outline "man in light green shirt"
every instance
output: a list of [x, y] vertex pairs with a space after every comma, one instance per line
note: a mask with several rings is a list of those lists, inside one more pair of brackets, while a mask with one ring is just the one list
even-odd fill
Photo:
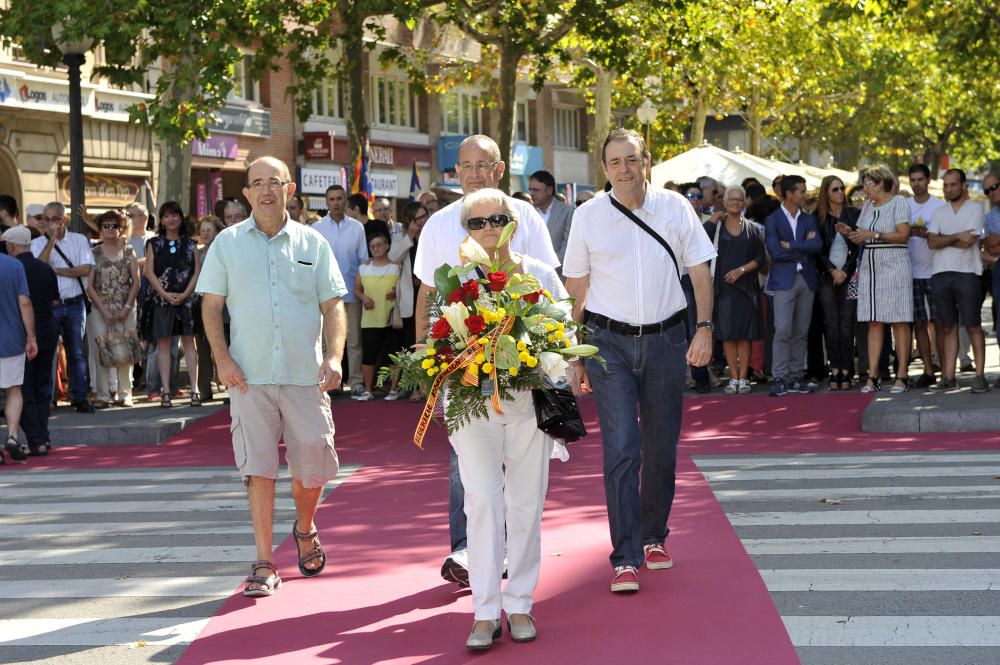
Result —
[[[275, 485], [279, 469], [278, 441], [284, 438], [298, 520], [292, 527], [299, 551], [299, 571], [307, 577], [320, 574], [327, 561], [313, 519], [325, 483], [337, 475], [339, 465], [333, 442], [333, 423], [327, 391], [339, 388], [347, 318], [341, 297], [348, 291], [327, 240], [309, 227], [292, 223], [286, 212], [287, 199], [296, 191], [286, 164], [272, 157], [261, 157], [249, 166], [244, 194], [254, 210], [249, 218], [219, 233], [207, 255], [195, 290], [203, 295], [202, 312], [204, 326], [217, 366], [220, 380], [230, 389], [233, 446], [236, 463], [247, 487], [258, 557], [243, 589], [246, 596], [271, 596], [281, 581], [271, 560]], [[223, 305], [228, 306], [231, 320], [231, 347], [226, 346], [222, 318]], [[320, 345], [321, 330], [326, 345]]]

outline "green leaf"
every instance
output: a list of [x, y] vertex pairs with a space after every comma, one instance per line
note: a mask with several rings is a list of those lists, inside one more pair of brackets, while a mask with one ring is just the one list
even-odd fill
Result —
[[597, 346], [586, 344], [580, 344], [565, 348], [556, 349], [557, 352], [563, 355], [581, 357], [586, 357], [595, 355], [599, 350]]
[[500, 248], [506, 246], [510, 241], [518, 225], [517, 221], [504, 226], [497, 246]]
[[460, 280], [455, 276], [451, 274], [452, 266], [444, 264], [435, 269], [434, 278], [435, 287], [440, 297], [445, 298], [453, 291], [461, 286]]
[[513, 367], [519, 367], [520, 363], [514, 337], [507, 335], [503, 335], [498, 339], [497, 346], [497, 350], [494, 364], [497, 368], [506, 369]]

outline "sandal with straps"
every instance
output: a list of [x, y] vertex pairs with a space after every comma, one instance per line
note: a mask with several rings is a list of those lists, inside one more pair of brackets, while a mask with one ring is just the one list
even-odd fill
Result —
[[12, 434], [7, 439], [4, 445], [4, 449], [13, 462], [25, 463], [28, 456], [28, 448], [26, 445], [22, 446]]
[[[273, 595], [275, 590], [281, 586], [281, 578], [278, 576], [276, 567], [271, 561], [263, 560], [259, 560], [251, 564], [251, 573], [244, 582], [245, 586], [242, 594], [247, 597], [268, 597]], [[274, 573], [265, 577], [256, 574], [256, 570], [260, 568], [268, 569]], [[250, 588], [250, 584], [261, 585], [257, 588]]]
[[[292, 534], [296, 540], [296, 544], [298, 551], [298, 567], [301, 574], [305, 577], [311, 577], [320, 574], [325, 567], [327, 560], [326, 554], [321, 544], [319, 544], [314, 548], [303, 555], [299, 546], [299, 541], [307, 540], [311, 542], [315, 540], [318, 543], [317, 533], [319, 532], [315, 529], [308, 533], [301, 533], [297, 531], [297, 520], [293, 523]], [[313, 569], [307, 568], [305, 565], [317, 559], [321, 559], [321, 563], [317, 568]]]
[[161, 408], [172, 408], [170, 393], [164, 390], [160, 398], [160, 404]]

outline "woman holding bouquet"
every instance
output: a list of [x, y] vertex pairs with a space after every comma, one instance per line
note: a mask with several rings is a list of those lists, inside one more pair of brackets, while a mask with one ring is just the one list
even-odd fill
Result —
[[[515, 390], [501, 403], [502, 415], [487, 403], [486, 418], [474, 418], [453, 432], [450, 439], [458, 457], [460, 473], [465, 490], [465, 510], [468, 522], [469, 577], [476, 620], [467, 642], [468, 649], [488, 649], [501, 634], [501, 610], [505, 611], [512, 640], [520, 642], [535, 640], [536, 632], [532, 615], [532, 595], [538, 580], [541, 554], [540, 539], [541, 516], [547, 488], [549, 463], [554, 441], [538, 429], [531, 390]], [[514, 264], [510, 274], [494, 272], [481, 276], [483, 291], [499, 291], [515, 272], [531, 275], [557, 300], [569, 297], [554, 270], [538, 260], [511, 252], [508, 243], [498, 247], [505, 225], [517, 222], [508, 196], [495, 189], [482, 189], [463, 198], [461, 220], [470, 237], [502, 264]], [[508, 559], [508, 580], [503, 591], [501, 585], [505, 553]], [[483, 364], [477, 370], [485, 380], [490, 368]]]

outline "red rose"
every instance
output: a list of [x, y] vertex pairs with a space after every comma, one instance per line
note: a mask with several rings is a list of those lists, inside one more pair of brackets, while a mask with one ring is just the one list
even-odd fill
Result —
[[447, 346], [443, 346], [436, 349], [436, 356], [442, 361], [450, 363], [454, 359], [455, 355], [453, 349]]
[[541, 295], [542, 295], [540, 290], [535, 292], [529, 293], [522, 296], [524, 300], [532, 304], [538, 304]]
[[507, 276], [505, 272], [502, 271], [489, 273], [487, 277], [489, 282], [487, 286], [491, 291], [498, 292], [502, 291], [507, 281]]
[[486, 329], [486, 323], [484, 317], [480, 315], [473, 315], [467, 318], [466, 318], [464, 322], [469, 331], [469, 333], [475, 335], [480, 333]]
[[430, 336], [435, 339], [441, 339], [446, 337], [450, 334], [452, 330], [450, 325], [445, 318], [440, 318], [431, 329]]
[[461, 287], [455, 289], [448, 295], [447, 300], [450, 303], [456, 303], [463, 302], [465, 295], [464, 291]]
[[474, 280], [471, 280], [464, 283], [462, 287], [462, 291], [466, 297], [475, 300], [479, 297], [479, 286], [478, 282]]

